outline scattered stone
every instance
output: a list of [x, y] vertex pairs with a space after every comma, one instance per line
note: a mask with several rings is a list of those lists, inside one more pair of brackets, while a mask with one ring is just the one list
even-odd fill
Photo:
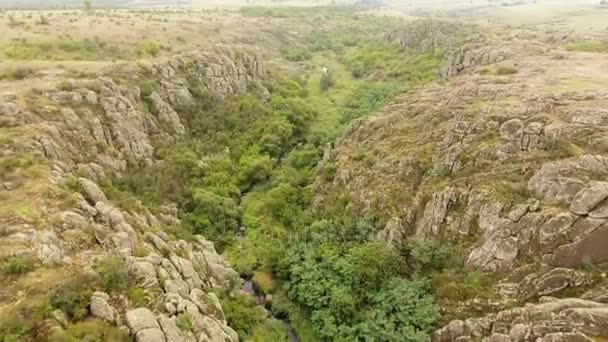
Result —
[[57, 309], [52, 312], [52, 317], [62, 326], [60, 327], [66, 328], [69, 324], [69, 322], [67, 316], [62, 310], [58, 309]]
[[110, 298], [109, 295], [103, 292], [95, 292], [91, 298], [90, 311], [92, 315], [108, 322], [113, 323], [119, 323], [119, 315], [116, 309], [111, 306], [108, 302]]
[[95, 206], [96, 202], [107, 201], [107, 199], [105, 195], [96, 184], [89, 180], [85, 178], [79, 178], [78, 181], [84, 195], [91, 205]]

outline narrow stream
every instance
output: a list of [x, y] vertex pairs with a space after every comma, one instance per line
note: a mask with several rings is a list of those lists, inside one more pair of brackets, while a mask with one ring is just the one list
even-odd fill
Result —
[[[266, 297], [256, 289], [252, 281], [248, 279], [243, 279], [243, 283], [241, 286], [241, 290], [246, 293], [254, 297], [260, 306], [265, 307], [266, 301]], [[283, 322], [288, 335], [288, 340], [291, 342], [299, 342], [299, 339], [295, 331], [288, 321], [284, 319], [279, 319], [273, 316], [271, 311], [265, 309], [268, 315]]]

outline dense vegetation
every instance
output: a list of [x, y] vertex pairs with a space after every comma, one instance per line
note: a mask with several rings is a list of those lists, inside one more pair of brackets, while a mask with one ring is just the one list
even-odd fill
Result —
[[[260, 291], [276, 295], [270, 307], [276, 316], [290, 320], [303, 340], [340, 340], [369, 339], [387, 341], [405, 336], [412, 341], [424, 340], [439, 318], [438, 307], [434, 304], [429, 281], [417, 276], [413, 263], [424, 264], [424, 258], [433, 258], [434, 248], [411, 257], [375, 242], [374, 237], [381, 223], [372, 217], [360, 218], [350, 216], [338, 202], [334, 208], [325, 208], [322, 214], [311, 211], [311, 183], [325, 144], [336, 137], [353, 120], [381, 108], [393, 95], [434, 79], [442, 56], [442, 51], [427, 53], [405, 50], [378, 39], [382, 25], [372, 19], [361, 31], [316, 32], [300, 47], [282, 52], [288, 60], [325, 66], [326, 70], [301, 77], [274, 72], [266, 85], [272, 96], [265, 102], [254, 90], [221, 103], [209, 101], [193, 82], [191, 92], [199, 95], [197, 105], [180, 110], [187, 119], [188, 135], [177, 144], [157, 147], [158, 157], [162, 162], [106, 184], [106, 192], [120, 200], [135, 194], [149, 206], [157, 207], [169, 200], [177, 203], [182, 211], [182, 228], [173, 232], [187, 237], [191, 233], [201, 234], [214, 241], [220, 251], [227, 250], [234, 267], [245, 277], [251, 277]], [[250, 303], [242, 298], [226, 298], [227, 318], [242, 336], [268, 334], [259, 331], [260, 321]], [[273, 334], [273, 339], [284, 339], [282, 334]], [[147, 84], [141, 89], [153, 88], [154, 84]]]
[[[229, 253], [233, 267], [244, 277], [251, 278], [260, 292], [273, 295], [273, 300], [266, 304], [276, 317], [290, 321], [302, 341], [402, 340], [425, 341], [439, 319], [439, 311], [433, 296], [432, 281], [422, 276], [445, 266], [448, 253], [443, 249], [415, 242], [396, 250], [375, 241], [376, 232], [385, 225], [372, 213], [367, 217], [357, 217], [346, 211], [341, 200], [319, 211], [312, 210], [311, 185], [316, 172], [327, 179], [334, 177], [332, 170], [317, 167], [326, 144], [341, 134], [351, 121], [380, 109], [396, 94], [434, 80], [443, 54], [441, 50], [424, 52], [406, 50], [382, 40], [381, 35], [394, 21], [365, 17], [354, 27], [314, 32], [296, 48], [283, 50], [283, 56], [308, 71], [301, 76], [272, 70], [264, 86], [271, 92], [268, 99], [255, 89], [222, 102], [212, 100], [194, 79], [188, 85], [197, 102], [179, 110], [188, 132], [176, 143], [156, 142], [157, 163], [131, 172], [118, 179], [106, 179], [102, 184], [105, 193], [116, 203], [129, 209], [141, 202], [154, 210], [172, 201], [179, 206], [182, 225], [168, 231], [188, 240], [195, 233], [214, 241], [219, 251]], [[94, 289], [128, 292], [131, 301], [148, 306], [145, 296], [137, 291], [116, 260], [109, 260], [98, 267], [101, 279], [79, 280], [80, 292], [69, 284], [56, 291], [44, 309], [61, 308], [74, 322], [76, 331], [66, 333], [80, 336], [83, 305]], [[280, 322], [267, 320], [257, 304], [246, 296], [224, 296], [222, 300], [227, 319], [242, 337], [260, 341], [284, 341], [287, 337]], [[245, 14], [281, 16], [304, 15], [314, 17], [323, 13], [339, 20], [357, 15], [352, 9], [335, 9], [325, 13], [319, 9], [294, 13], [287, 9], [260, 10], [246, 9]], [[159, 86], [142, 64], [142, 100]], [[179, 324], [188, 327], [189, 318], [178, 317]], [[1, 335], [12, 328], [0, 326]]]

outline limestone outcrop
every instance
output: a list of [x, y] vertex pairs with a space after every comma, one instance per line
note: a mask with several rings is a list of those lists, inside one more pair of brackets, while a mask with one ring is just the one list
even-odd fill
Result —
[[[608, 189], [608, 162], [605, 145], [607, 92], [598, 90], [588, 84], [558, 90], [548, 86], [555, 76], [538, 72], [538, 61], [542, 59], [545, 70], [564, 70], [564, 65], [575, 67], [570, 55], [558, 60], [545, 57], [556, 52], [568, 54], [559, 48], [563, 40], [547, 39], [546, 35], [522, 30], [505, 37], [468, 36], [469, 40], [458, 46], [450, 44], [450, 32], [428, 26], [426, 37], [419, 36], [414, 29], [385, 37], [409, 49], [431, 49], [437, 45], [448, 46], [441, 75], [446, 79], [444, 85], [434, 84], [398, 97], [379, 114], [354, 122], [341, 137], [326, 149], [314, 185], [313, 207], [319, 211], [337, 197], [343, 200], [345, 211], [353, 215], [373, 215], [380, 223], [374, 238], [396, 249], [409, 247], [412, 239], [451, 244], [462, 254], [460, 272], [486, 275], [490, 284], [482, 289], [469, 284], [453, 284], [454, 288], [489, 293], [464, 295], [456, 290], [445, 295], [441, 304], [446, 315], [480, 317], [450, 323], [434, 335], [435, 341], [588, 341], [607, 336], [608, 319], [603, 315], [606, 301], [605, 268], [608, 261]], [[459, 274], [448, 273], [446, 279], [458, 279]]]
[[[24, 134], [10, 135], [0, 150], [4, 155], [19, 153], [30, 157], [40, 170], [36, 177], [2, 182], [2, 190], [33, 194], [31, 198], [17, 198], [21, 213], [3, 217], [0, 256], [26, 256], [45, 266], [94, 272], [96, 263], [109, 257], [120, 258], [135, 277], [150, 304], [146, 307], [132, 307], [130, 302], [117, 293], [93, 292], [88, 308], [91, 316], [130, 333], [137, 342], [171, 341], [238, 341], [238, 334], [228, 326], [215, 290], [231, 292], [240, 284], [239, 275], [231, 268], [224, 256], [217, 253], [213, 244], [199, 235], [188, 241], [171, 237], [166, 231], [181, 224], [174, 207], [154, 215], [141, 203], [127, 210], [114, 203], [101, 185], [106, 177], [120, 177], [132, 167], [155, 164], [155, 144], [158, 140], [173, 142], [186, 132], [187, 123], [182, 114], [195, 106], [195, 91], [219, 101], [246, 91], [257, 91], [263, 99], [269, 94], [261, 84], [266, 72], [259, 56], [220, 46], [209, 51], [185, 54], [145, 67], [122, 65], [101, 73], [92, 79], [64, 80], [59, 88], [31, 94], [34, 99], [25, 104], [15, 101], [16, 96], [2, 97], [0, 101], [0, 123]], [[179, 315], [190, 315], [193, 325], [192, 331], [181, 331], [176, 322]], [[58, 330], [66, 328], [61, 310], [54, 315]]]

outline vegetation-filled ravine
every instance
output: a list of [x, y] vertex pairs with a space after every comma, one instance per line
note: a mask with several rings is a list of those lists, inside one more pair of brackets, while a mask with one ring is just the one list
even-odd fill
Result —
[[[376, 232], [385, 223], [373, 215], [362, 217], [349, 215], [340, 201], [318, 213], [311, 209], [311, 185], [315, 172], [328, 179], [333, 177], [332, 169], [317, 168], [326, 145], [339, 136], [352, 121], [380, 109], [395, 95], [436, 79], [443, 54], [439, 49], [425, 52], [405, 49], [384, 40], [382, 34], [399, 23], [385, 18], [361, 17], [356, 30], [341, 28], [332, 31], [314, 32], [296, 46], [284, 49], [281, 57], [300, 66], [300, 73], [271, 68], [265, 86], [271, 94], [267, 98], [256, 89], [221, 102], [211, 98], [193, 82], [190, 91], [196, 97], [196, 104], [180, 110], [180, 116], [187, 118], [187, 134], [179, 141], [156, 146], [159, 163], [136, 170], [119, 179], [107, 180], [102, 186], [107, 195], [125, 207], [133, 204], [135, 198], [154, 208], [174, 201], [181, 212], [182, 226], [176, 235], [200, 234], [213, 241], [218, 249], [228, 254], [232, 265], [244, 278], [251, 278], [258, 291], [273, 297], [265, 304], [274, 316], [290, 322], [302, 341], [330, 340], [334, 341], [373, 340], [377, 341], [424, 340], [439, 320], [439, 308], [434, 302], [430, 281], [422, 275], [425, 271], [441, 266], [449, 254], [444, 248], [414, 242], [407, 250], [397, 251], [374, 240]], [[286, 334], [282, 324], [267, 321], [253, 297], [239, 295], [222, 299], [228, 322], [242, 337], [260, 341], [285, 341]], [[358, 14], [350, 9], [318, 9], [301, 15], [317, 15], [323, 12], [350, 20]], [[150, 80], [139, 85], [143, 93], [150, 93], [159, 85]], [[288, 11], [275, 10], [274, 15], [297, 15]], [[255, 11], [244, 10], [247, 15], [258, 15]]]
[[[169, 0], [78, 1], [55, 0], [67, 9], [0, 9], [0, 305], [0, 342], [35, 342], [314, 341], [608, 341], [608, 138], [608, 88], [604, 4], [523, 1], [483, 2], [460, 0], [447, 5], [415, 0], [397, 6], [362, 0], [353, 6], [330, 5], [319, 7], [289, 7], [291, 0], [276, 7], [207, 7], [185, 6], [149, 7]], [[122, 2], [139, 8], [101, 8]]]
[[[325, 149], [355, 121], [382, 109], [393, 97], [436, 80], [444, 52], [440, 48], [420, 50], [406, 48], [387, 40], [384, 34], [402, 25], [399, 20], [362, 15], [352, 8], [306, 9], [244, 9], [242, 14], [248, 16], [302, 17], [314, 21], [323, 16], [337, 23], [333, 29], [317, 30], [281, 51], [281, 56], [271, 64], [261, 87], [253, 87], [244, 93], [221, 100], [213, 97], [196, 79], [188, 79], [188, 89], [195, 101], [177, 109], [186, 132], [178, 138], [154, 141], [156, 163], [130, 166], [125, 174], [100, 180], [100, 185], [107, 198], [126, 211], [142, 206], [160, 212], [169, 204], [177, 204], [181, 226], [168, 232], [172, 235], [190, 242], [197, 233], [214, 242], [217, 251], [228, 255], [232, 267], [244, 278], [252, 281], [258, 294], [265, 296], [264, 304], [273, 316], [270, 320], [255, 298], [246, 294], [222, 293], [220, 297], [228, 324], [243, 340], [282, 341], [289, 339], [283, 321], [290, 323], [301, 341], [417, 341], [426, 340], [441, 318], [431, 277], [452, 263], [453, 250], [436, 242], [410, 241], [398, 250], [376, 240], [377, 232], [386, 225], [386, 218], [371, 212], [364, 216], [353, 214], [339, 197], [329, 206], [313, 207], [313, 182], [316, 177], [330, 182], [336, 171], [320, 163]], [[95, 267], [102, 279], [93, 281], [84, 275], [64, 286], [35, 312], [43, 316], [58, 308], [64, 311], [70, 320], [78, 321], [86, 315], [86, 308], [94, 289], [127, 292], [131, 303], [147, 306], [147, 297], [124, 268], [121, 260], [110, 258]], [[152, 109], [152, 94], [163, 86], [144, 63], [138, 67], [140, 97]], [[20, 318], [0, 326], [0, 335], [18, 339], [34, 331]], [[87, 325], [82, 323], [66, 333], [75, 338], [86, 336]], [[186, 329], [193, 324], [182, 314], [176, 324]], [[116, 334], [116, 340], [127, 338], [121, 332], [109, 329], [105, 336]], [[480, 288], [483, 280], [473, 279], [473, 292]], [[66, 188], [77, 189], [79, 184], [73, 178]], [[111, 76], [120, 81], [121, 74]]]

